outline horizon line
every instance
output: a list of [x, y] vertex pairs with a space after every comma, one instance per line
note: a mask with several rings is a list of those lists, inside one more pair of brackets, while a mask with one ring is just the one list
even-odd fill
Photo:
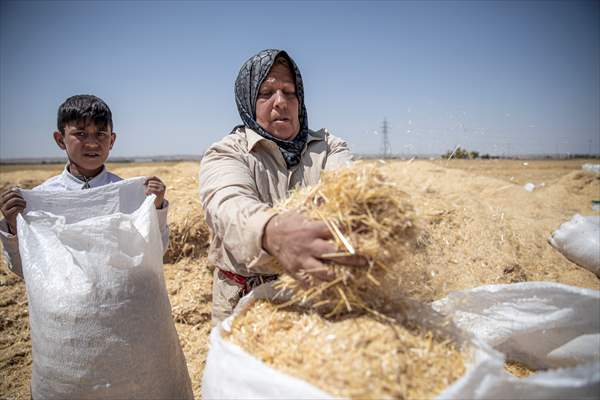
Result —
[[[592, 159], [600, 158], [600, 153], [525, 153], [521, 154], [483, 154], [474, 159], [575, 159], [573, 158], [583, 159], [587, 158]], [[200, 161], [203, 155], [188, 155], [182, 154], [180, 155], [131, 156], [121, 156], [109, 157], [105, 163], [129, 163], [162, 162], [175, 161], [179, 162], [190, 161]], [[353, 153], [356, 159], [444, 159], [444, 154], [430, 153], [396, 153], [385, 155], [381, 153]], [[0, 165], [21, 164], [58, 164], [66, 162], [66, 157], [24, 157], [22, 158], [0, 158]]]

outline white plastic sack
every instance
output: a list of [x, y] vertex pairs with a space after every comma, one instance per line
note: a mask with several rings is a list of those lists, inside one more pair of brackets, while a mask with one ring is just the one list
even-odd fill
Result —
[[[600, 347], [600, 292], [557, 284], [533, 282], [508, 285], [492, 285], [464, 291], [451, 293], [448, 297], [433, 304], [435, 309], [451, 317], [458, 326], [473, 335], [472, 350], [465, 375], [451, 385], [439, 395], [438, 399], [505, 399], [509, 398], [540, 399], [597, 398], [600, 388], [600, 365], [598, 352]], [[202, 385], [203, 399], [264, 398], [329, 398], [333, 397], [308, 383], [275, 370], [222, 337], [222, 332], [230, 330], [233, 319], [256, 299], [264, 296], [260, 291], [261, 287], [242, 299], [232, 316], [213, 329], [210, 338], [210, 347], [205, 367]], [[487, 343], [508, 354], [511, 359], [529, 363], [533, 367], [547, 368], [566, 367], [537, 373], [527, 378], [516, 378], [504, 370], [505, 355], [489, 347]]]
[[582, 398], [597, 399], [600, 392], [600, 292], [550, 282], [526, 282], [507, 285], [490, 285], [453, 293], [446, 298], [433, 303], [434, 309], [452, 317], [454, 323], [500, 351], [509, 359], [523, 362], [533, 368], [550, 369], [525, 378], [516, 378], [502, 369], [491, 372], [470, 391], [458, 392], [451, 386], [439, 397], [446, 398], [492, 398], [555, 399]]
[[582, 170], [589, 172], [600, 173], [600, 164], [591, 164], [587, 163], [589, 164], [583, 164], [582, 166]]
[[193, 398], [188, 371], [173, 322], [162, 269], [162, 245], [153, 196], [144, 196], [144, 178], [137, 178], [93, 189], [67, 192], [21, 191], [28, 207], [18, 218], [19, 244], [29, 304], [29, 316], [33, 358], [31, 387], [33, 399], [189, 399]]
[[600, 216], [590, 216], [586, 217], [576, 214], [571, 220], [562, 224], [552, 235], [549, 239], [549, 243], [570, 260], [579, 265], [593, 272], [600, 277]]
[[[238, 346], [223, 338], [223, 333], [231, 331], [231, 325], [236, 316], [252, 305], [256, 299], [272, 297], [273, 292], [268, 284], [260, 286], [240, 300], [232, 315], [212, 330], [210, 335], [209, 350], [206, 361], [202, 383], [202, 399], [273, 399], [290, 398], [313, 399], [332, 399], [334, 396], [305, 381], [274, 369], [248, 353]], [[476, 343], [472, 348], [471, 356], [472, 366], [468, 381], [464, 377], [452, 385], [463, 389], [458, 393], [469, 393], [473, 382], [477, 382], [487, 375], [489, 370], [498, 370], [502, 368], [503, 363], [501, 354], [492, 349], [484, 343]]]

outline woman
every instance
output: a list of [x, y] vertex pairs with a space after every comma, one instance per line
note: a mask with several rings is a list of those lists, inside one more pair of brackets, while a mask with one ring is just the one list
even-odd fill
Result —
[[289, 274], [306, 284], [307, 274], [324, 281], [330, 279], [332, 275], [321, 258], [322, 254], [336, 251], [336, 247], [329, 241], [331, 235], [325, 223], [308, 220], [296, 213], [276, 214], [271, 207], [286, 198], [290, 190], [299, 185], [304, 186], [317, 184], [322, 170], [337, 168], [351, 161], [351, 154], [345, 142], [323, 130], [313, 131], [309, 129], [301, 74], [295, 62], [284, 50], [267, 49], [260, 52], [244, 63], [235, 82], [236, 103], [243, 125], [236, 126], [232, 132], [207, 150], [202, 160], [200, 171], [200, 197], [212, 235], [208, 260], [215, 265], [213, 288], [213, 326], [231, 314], [240, 297], [257, 285], [276, 277], [267, 266], [270, 257], [275, 257]]

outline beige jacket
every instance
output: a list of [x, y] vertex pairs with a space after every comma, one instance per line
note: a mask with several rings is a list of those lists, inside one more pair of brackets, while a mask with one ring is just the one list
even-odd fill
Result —
[[290, 190], [297, 186], [310, 186], [319, 182], [321, 170], [336, 169], [352, 161], [352, 156], [346, 143], [342, 140], [330, 134], [326, 130], [310, 131], [305, 149], [298, 165], [289, 170], [277, 145], [248, 128], [241, 128], [209, 147], [202, 160], [200, 171], [200, 198], [212, 236], [209, 252], [209, 261], [219, 268], [247, 276], [259, 273], [273, 273], [267, 266], [270, 257], [262, 248], [262, 237], [264, 228], [269, 219], [275, 215], [271, 207], [286, 198]]

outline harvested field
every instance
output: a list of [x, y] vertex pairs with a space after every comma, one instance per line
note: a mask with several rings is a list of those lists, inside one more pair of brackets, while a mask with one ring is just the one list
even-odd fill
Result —
[[0, 398], [30, 399], [29, 382], [31, 374], [31, 348], [28, 319], [27, 297], [24, 282], [17, 276], [9, 272], [3, 260], [0, 264]]
[[[427, 269], [432, 289], [431, 299], [443, 298], [449, 291], [478, 286], [484, 284], [542, 280], [562, 283], [600, 290], [600, 280], [592, 273], [570, 262], [546, 243], [548, 236], [574, 214], [599, 215], [591, 210], [591, 199], [600, 199], [600, 176], [581, 171], [582, 164], [599, 160], [537, 161], [522, 161], [500, 160], [478, 161], [451, 160], [435, 162], [419, 161], [393, 161], [382, 164], [385, 174], [409, 194], [423, 233], [419, 240], [424, 250], [414, 256], [414, 262]], [[175, 247], [166, 255], [165, 275], [174, 318], [187, 361], [196, 397], [200, 397], [199, 387], [207, 348], [207, 336], [210, 328], [211, 276], [206, 260], [207, 232], [198, 201], [198, 163], [179, 163], [133, 164], [112, 164], [108, 168], [125, 178], [142, 175], [157, 175], [165, 182], [170, 206], [169, 221]], [[9, 272], [3, 261], [0, 268], [0, 398], [28, 399], [31, 355], [27, 318], [27, 304], [24, 284]], [[43, 166], [0, 166], [0, 188], [16, 185], [32, 187], [63, 170], [61, 165]], [[545, 186], [530, 193], [521, 188], [527, 182], [538, 184], [544, 182]]]
[[[426, 162], [407, 162], [387, 163], [388, 173], [407, 192], [411, 194], [424, 231], [421, 241], [427, 250], [415, 255], [414, 262], [429, 269], [434, 299], [444, 297], [451, 291], [487, 284], [508, 283], [526, 281], [550, 281], [599, 290], [600, 280], [592, 273], [570, 262], [547, 243], [547, 238], [564, 222], [568, 220], [576, 213], [584, 215], [599, 215], [591, 209], [591, 199], [600, 198], [600, 175], [583, 172], [580, 167], [584, 162], [573, 165], [573, 170], [565, 170], [561, 161], [557, 161], [554, 182], [529, 193], [520, 186], [502, 180], [462, 170], [442, 168]], [[524, 165], [519, 179], [530, 181], [529, 169]], [[518, 168], [510, 173], [516, 175]]]
[[504, 181], [518, 185], [523, 185], [529, 182], [539, 185], [543, 183], [547, 185], [555, 184], [561, 177], [576, 170], [581, 170], [581, 165], [586, 163], [595, 164], [600, 163], [600, 159], [580, 160], [582, 159], [562, 160], [501, 160], [497, 159], [483, 160], [445, 159], [443, 160], [435, 160], [431, 162], [439, 167], [460, 170], [482, 176], [499, 179]]

